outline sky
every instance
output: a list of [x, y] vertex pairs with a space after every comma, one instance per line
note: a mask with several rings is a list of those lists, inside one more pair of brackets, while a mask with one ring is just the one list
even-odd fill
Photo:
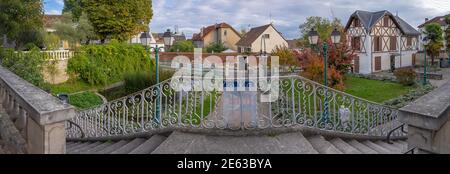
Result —
[[[153, 0], [153, 9], [154, 15], [150, 25], [152, 32], [162, 32], [170, 28], [173, 30], [177, 25], [179, 31], [185, 33], [189, 39], [193, 33], [198, 33], [201, 27], [211, 25], [216, 23], [225, 22], [231, 25], [237, 30], [264, 25], [272, 22], [277, 29], [282, 33], [285, 38], [290, 39], [299, 38], [301, 34], [298, 27], [310, 16], [318, 16], [329, 18], [337, 17], [345, 24], [352, 13], [357, 10], [376, 11], [387, 10], [394, 14], [398, 14], [402, 18], [414, 27], [416, 27], [424, 22], [425, 18], [432, 18], [450, 13], [450, 0]], [[63, 0], [44, 0], [45, 14], [60, 14], [64, 4]]]

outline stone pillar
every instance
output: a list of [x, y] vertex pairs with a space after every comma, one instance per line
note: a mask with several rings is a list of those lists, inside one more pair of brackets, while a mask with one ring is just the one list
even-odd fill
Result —
[[399, 115], [400, 121], [408, 125], [408, 140], [409, 148], [416, 148], [421, 153], [437, 153], [450, 154], [450, 82], [420, 98], [416, 101], [405, 107], [400, 109]]

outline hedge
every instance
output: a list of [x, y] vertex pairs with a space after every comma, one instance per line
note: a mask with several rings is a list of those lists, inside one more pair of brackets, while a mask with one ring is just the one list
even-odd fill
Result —
[[82, 47], [80, 52], [77, 53], [73, 58], [69, 60], [67, 72], [92, 85], [105, 85], [121, 81], [126, 73], [139, 72], [147, 72], [154, 71], [154, 59], [150, 59], [149, 53], [140, 45], [135, 45], [124, 43], [120, 43], [116, 41], [112, 41], [110, 44], [102, 45], [87, 45]]

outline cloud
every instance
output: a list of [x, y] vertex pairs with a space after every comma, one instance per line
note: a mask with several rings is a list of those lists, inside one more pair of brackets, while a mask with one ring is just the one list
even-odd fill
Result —
[[425, 18], [431, 18], [438, 15], [442, 15], [450, 12], [450, 1], [446, 0], [369, 0], [306, 0], [153, 0], [153, 6], [154, 14], [151, 27], [154, 32], [161, 32], [176, 25], [190, 37], [195, 32], [199, 32], [201, 27], [220, 22], [227, 22], [238, 30], [249, 25], [253, 27], [266, 24], [273, 22], [280, 32], [287, 38], [298, 38], [300, 35], [298, 27], [309, 16], [319, 16], [329, 18], [336, 17], [340, 19], [343, 23], [347, 22], [349, 16], [356, 10], [378, 11], [383, 10], [388, 10], [395, 14], [397, 14], [413, 26], [417, 26], [421, 24]]
[[52, 15], [60, 15], [61, 13], [61, 11], [59, 10], [48, 10], [50, 11], [45, 11], [45, 14]]

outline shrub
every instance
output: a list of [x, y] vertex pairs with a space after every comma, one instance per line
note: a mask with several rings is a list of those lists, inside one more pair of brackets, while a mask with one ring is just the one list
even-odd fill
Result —
[[395, 71], [394, 74], [399, 82], [401, 84], [407, 86], [411, 86], [415, 84], [416, 78], [417, 76], [415, 71], [411, 68], [406, 68], [408, 69], [400, 69]]
[[[127, 94], [136, 92], [152, 86], [157, 84], [156, 83], [156, 77], [154, 73], [136, 72], [132, 73], [128, 73], [124, 76], [125, 90]], [[172, 77], [174, 73], [175, 72], [169, 71], [160, 71], [160, 82], [164, 81]]]
[[80, 52], [71, 59], [69, 61], [67, 69], [68, 73], [74, 74], [79, 78], [88, 83], [94, 85], [105, 85], [121, 81], [126, 73], [139, 72], [147, 72], [154, 71], [154, 59], [150, 59], [149, 53], [140, 45], [134, 45], [123, 43], [118, 43], [117, 41], [113, 41], [109, 44], [103, 45], [88, 45], [82, 47]]
[[8, 69], [20, 77], [38, 87], [42, 87], [44, 83], [44, 79], [42, 73], [45, 62], [44, 56], [38, 48], [34, 47], [28, 52], [22, 52], [20, 51], [16, 52], [12, 49], [0, 49], [1, 65]]
[[206, 47], [206, 52], [209, 53], [220, 53], [228, 49], [223, 43], [214, 43], [216, 42], [212, 43]]
[[181, 41], [174, 44], [169, 50], [169, 52], [193, 52], [194, 50], [194, 46], [192, 41], [188, 40], [184, 41]]
[[281, 46], [276, 46], [274, 50], [272, 51], [271, 55], [274, 56], [278, 56], [279, 58], [279, 63], [281, 66], [285, 66], [290, 68], [298, 66], [298, 58], [297, 60], [293, 52], [288, 47], [284, 46], [280, 47]]

